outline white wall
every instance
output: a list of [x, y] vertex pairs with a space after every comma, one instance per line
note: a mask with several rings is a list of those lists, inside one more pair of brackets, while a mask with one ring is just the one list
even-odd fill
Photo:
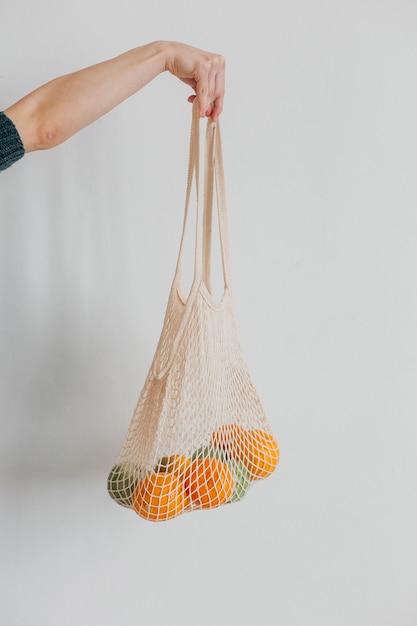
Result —
[[149, 3], [74, 0], [64, 10], [58, 2], [21, 0], [3, 7], [0, 46], [0, 110], [46, 80], [155, 39], [175, 39], [225, 54], [228, 62], [227, 100], [222, 125], [231, 231], [233, 281], [244, 353], [282, 451], [282, 462], [273, 477], [252, 488], [246, 500], [233, 506], [184, 516], [165, 524], [152, 524], [115, 505], [106, 494], [106, 476], [117, 455], [156, 346], [176, 256], [183, 203], [190, 110], [187, 87], [166, 74], [91, 127], [52, 152], [31, 154], [0, 176], [0, 621], [7, 626], [218, 625], [281, 624], [285, 626], [411, 626], [417, 624], [417, 457], [417, 292], [417, 117], [417, 4], [406, 0], [329, 0], [189, 1]]

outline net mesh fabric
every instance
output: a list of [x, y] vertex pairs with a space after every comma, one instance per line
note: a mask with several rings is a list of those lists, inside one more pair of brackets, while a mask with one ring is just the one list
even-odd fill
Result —
[[[243, 499], [252, 483], [267, 477], [274, 471], [279, 459], [279, 450], [250, 375], [242, 352], [228, 273], [228, 250], [223, 171], [218, 123], [207, 124], [204, 209], [200, 237], [197, 228], [195, 274], [193, 285], [187, 300], [181, 297], [181, 244], [177, 269], [170, 292], [161, 337], [117, 461], [108, 478], [108, 489], [111, 497], [123, 506], [131, 508], [142, 517], [151, 521], [165, 521], [188, 511], [213, 508]], [[225, 288], [221, 301], [216, 301], [211, 294], [209, 283], [211, 220], [213, 184], [216, 188]], [[199, 156], [199, 122], [194, 104], [184, 231], [186, 226], [192, 180], [196, 183], [198, 196]], [[199, 210], [197, 201], [197, 224], [199, 224]]]

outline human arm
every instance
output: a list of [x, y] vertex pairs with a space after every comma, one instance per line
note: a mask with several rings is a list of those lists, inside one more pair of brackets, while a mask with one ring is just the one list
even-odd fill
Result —
[[162, 72], [167, 71], [179, 78], [194, 89], [199, 99], [201, 116], [211, 116], [214, 120], [218, 118], [223, 108], [225, 69], [225, 62], [222, 56], [213, 54], [182, 43], [161, 41], [151, 43], [131, 50], [114, 58], [55, 79], [32, 92], [4, 111], [5, 115], [13, 122], [19, 133], [26, 152], [51, 148], [61, 143], [96, 120], [142, 88]]

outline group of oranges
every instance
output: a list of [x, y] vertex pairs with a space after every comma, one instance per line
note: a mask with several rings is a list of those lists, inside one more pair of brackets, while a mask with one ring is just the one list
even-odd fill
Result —
[[279, 461], [279, 449], [276, 441], [271, 434], [259, 429], [245, 429], [235, 424], [222, 425], [212, 433], [210, 444], [195, 451], [191, 458], [178, 454], [162, 458], [152, 472], [140, 470], [137, 465], [130, 463], [115, 465], [108, 478], [108, 489], [110, 496], [120, 504], [132, 508], [142, 517], [151, 521], [165, 521], [171, 519], [188, 510], [214, 508], [229, 502], [235, 502], [243, 498], [252, 482], [268, 477], [275, 469]]

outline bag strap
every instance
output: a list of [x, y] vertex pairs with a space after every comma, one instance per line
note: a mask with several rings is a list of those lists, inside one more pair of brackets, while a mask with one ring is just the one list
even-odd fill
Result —
[[193, 184], [195, 181], [196, 201], [196, 215], [195, 255], [194, 278], [202, 273], [201, 260], [201, 254], [198, 253], [201, 246], [201, 233], [199, 228], [200, 212], [200, 123], [198, 103], [196, 98], [193, 103], [192, 120], [189, 144], [189, 152], [187, 182], [185, 205], [184, 212], [183, 225], [175, 275], [176, 280], [179, 281], [181, 276], [181, 270], [186, 230], [188, 220], [191, 195]]
[[195, 278], [202, 275], [202, 258], [198, 251], [201, 247], [201, 229], [199, 228], [200, 212], [200, 122], [197, 98], [193, 102], [191, 132], [190, 130], [189, 151], [186, 196], [182, 232], [175, 273], [171, 288], [170, 297], [176, 292], [180, 283], [182, 262], [187, 224], [189, 217], [189, 211], [192, 188], [195, 182], [196, 198], [196, 214], [194, 277], [192, 286], [185, 305], [185, 309], [167, 358], [162, 362], [161, 357], [157, 350], [152, 367], [153, 376], [158, 380], [163, 380], [170, 368], [182, 336], [188, 321], [194, 299], [198, 292], [199, 281]]
[[214, 191], [216, 192], [216, 200], [219, 226], [220, 246], [224, 286], [226, 290], [230, 285], [230, 272], [228, 228], [226, 206], [225, 182], [220, 129], [219, 121], [213, 122], [210, 118], [207, 122], [205, 140], [204, 199], [203, 215], [201, 220], [200, 197], [200, 122], [198, 104], [196, 98], [193, 104], [192, 121], [190, 137], [186, 197], [182, 232], [176, 270], [176, 279], [180, 280], [186, 229], [189, 216], [189, 210], [193, 183], [195, 183], [196, 199], [196, 228], [195, 235], [194, 284], [202, 278], [211, 295], [211, 253]]
[[213, 203], [214, 189], [216, 192], [216, 200], [218, 219], [224, 289], [230, 288], [230, 270], [229, 241], [226, 202], [225, 182], [220, 127], [219, 122], [213, 122], [209, 119], [206, 129], [206, 145], [204, 191], [204, 203], [202, 248], [202, 276], [205, 284], [210, 294], [212, 293], [211, 286], [211, 257], [213, 210]]
[[203, 281], [210, 295], [210, 275], [213, 192], [215, 187], [219, 220], [220, 241], [225, 289], [229, 287], [229, 260], [223, 163], [219, 127], [219, 123], [208, 120], [206, 132], [206, 142], [204, 212], [200, 216], [200, 123], [198, 103], [196, 98], [193, 105], [186, 197], [182, 234], [175, 275], [170, 293], [177, 289], [181, 276], [181, 267], [187, 222], [189, 217], [189, 207], [193, 182], [195, 183], [197, 200], [194, 275], [192, 286], [185, 305], [182, 318], [171, 346], [170, 354], [163, 364], [157, 355], [152, 366], [153, 376], [161, 381], [169, 371], [190, 316], [195, 298]]

